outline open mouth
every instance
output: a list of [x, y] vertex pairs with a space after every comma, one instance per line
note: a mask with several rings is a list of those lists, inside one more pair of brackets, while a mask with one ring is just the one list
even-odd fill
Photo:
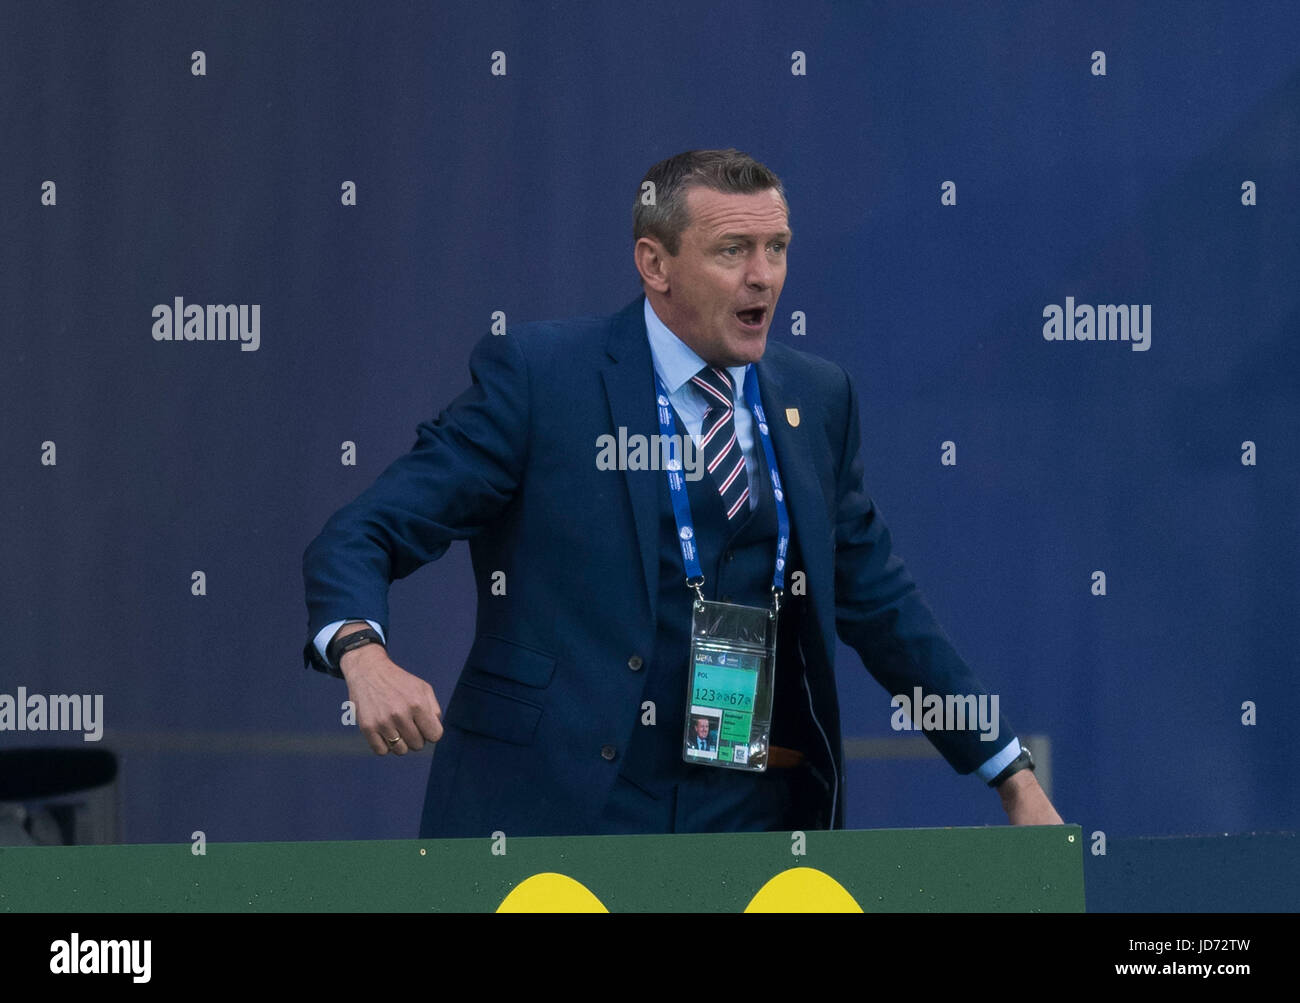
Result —
[[753, 330], [758, 330], [762, 327], [766, 317], [766, 307], [757, 307], [735, 312], [736, 316], [744, 327]]

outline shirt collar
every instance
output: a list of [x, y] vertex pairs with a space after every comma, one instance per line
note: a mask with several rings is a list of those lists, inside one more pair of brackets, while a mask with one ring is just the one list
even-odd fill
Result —
[[[655, 370], [670, 395], [675, 393], [707, 364], [658, 318], [647, 296], [644, 302], [644, 317]], [[744, 399], [743, 389], [747, 364], [726, 368], [736, 389], [736, 399], [738, 406]]]

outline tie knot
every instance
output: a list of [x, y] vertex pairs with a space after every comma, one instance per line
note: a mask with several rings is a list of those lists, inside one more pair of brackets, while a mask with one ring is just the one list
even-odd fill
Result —
[[721, 406], [729, 410], [734, 410], [735, 392], [730, 374], [724, 370], [705, 365], [691, 380], [701, 391], [711, 407]]

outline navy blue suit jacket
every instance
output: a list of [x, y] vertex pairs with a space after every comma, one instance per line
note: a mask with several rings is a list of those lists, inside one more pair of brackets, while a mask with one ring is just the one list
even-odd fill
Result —
[[[640, 297], [614, 316], [522, 325], [503, 336], [485, 336], [471, 354], [472, 384], [435, 419], [419, 424], [417, 441], [359, 497], [333, 515], [303, 556], [309, 620], [305, 659], [319, 662], [310, 639], [328, 622], [345, 618], [373, 618], [389, 632], [388, 585], [443, 554], [453, 540], [468, 539], [479, 597], [474, 643], [443, 715], [446, 731], [433, 756], [421, 836], [483, 836], [499, 829], [514, 835], [592, 833], [619, 768], [617, 756], [639, 724], [645, 673], [628, 670], [634, 656], [650, 660], [656, 632], [661, 470], [611, 471], [596, 468], [597, 438], [603, 434], [657, 434], [653, 366]], [[756, 370], [795, 534], [806, 570], [809, 610], [800, 646], [811, 697], [834, 761], [835, 826], [843, 825], [842, 744], [832, 668], [838, 633], [890, 694], [984, 692], [943, 632], [906, 570], [864, 486], [857, 398], [843, 367], [770, 340]], [[998, 743], [980, 742], [977, 731], [928, 733], [958, 773], [972, 772], [1015, 734], [1003, 722]], [[505, 572], [506, 596], [491, 595], [493, 572]]]

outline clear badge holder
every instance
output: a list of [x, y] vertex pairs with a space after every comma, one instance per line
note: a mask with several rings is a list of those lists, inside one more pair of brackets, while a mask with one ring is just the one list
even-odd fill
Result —
[[682, 758], [689, 763], [756, 772], [767, 770], [774, 685], [778, 599], [771, 609], [695, 599], [693, 603], [687, 709]]

